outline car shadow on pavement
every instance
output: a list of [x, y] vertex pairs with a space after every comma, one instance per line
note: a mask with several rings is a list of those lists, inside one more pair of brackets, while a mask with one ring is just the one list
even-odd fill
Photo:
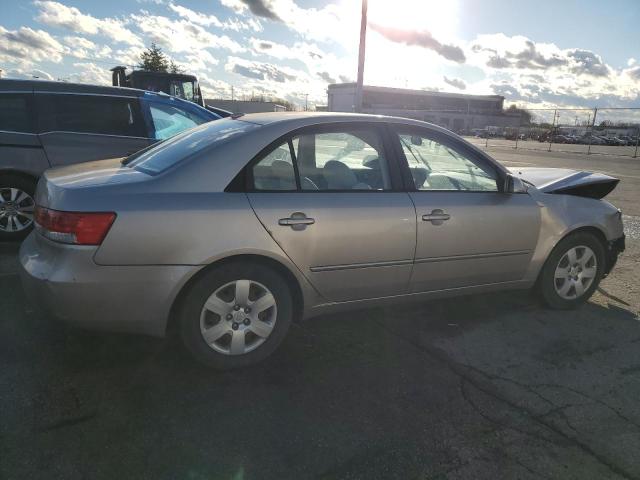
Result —
[[[627, 384], [636, 368], [640, 331], [636, 314], [614, 303], [590, 303], [573, 312], [544, 310], [528, 292], [499, 293], [329, 315], [295, 324], [280, 349], [263, 363], [241, 370], [226, 372], [211, 371], [193, 362], [176, 341], [137, 336], [87, 332], [63, 325], [30, 310], [14, 278], [0, 278], [0, 288], [9, 293], [0, 327], [0, 383], [7, 394], [0, 398], [2, 433], [13, 441], [4, 444], [0, 471], [30, 473], [48, 469], [52, 458], [60, 478], [76, 478], [98, 466], [112, 478], [387, 478], [444, 477], [458, 469], [462, 478], [541, 478], [534, 473], [543, 457], [549, 476], [568, 478], [607, 478], [611, 471], [607, 461], [633, 474], [640, 465], [623, 461], [598, 441], [612, 443], [619, 432], [640, 433], [629, 421], [619, 425], [610, 418], [612, 410], [633, 418], [637, 413], [625, 398], [639, 394]], [[578, 407], [591, 401], [600, 411], [563, 411], [575, 432], [555, 422], [556, 409], [573, 403]], [[571, 391], [594, 393], [601, 389], [625, 394], [602, 394], [608, 408]], [[596, 460], [588, 449], [595, 449], [607, 462]], [[614, 425], [618, 430], [606, 430], [602, 425]]]

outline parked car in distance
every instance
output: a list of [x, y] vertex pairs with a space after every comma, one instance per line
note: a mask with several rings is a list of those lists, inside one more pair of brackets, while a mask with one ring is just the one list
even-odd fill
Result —
[[378, 116], [297, 112], [255, 114], [228, 118], [196, 127], [125, 161], [106, 160], [46, 171], [36, 191], [36, 229], [22, 243], [19, 255], [23, 285], [34, 303], [66, 321], [91, 328], [158, 335], [177, 332], [192, 355], [209, 367], [237, 368], [263, 359], [278, 348], [292, 321], [335, 311], [503, 289], [530, 288], [537, 285], [545, 302], [553, 308], [572, 308], [585, 302], [612, 268], [625, 245], [621, 211], [602, 199], [619, 181], [606, 175], [560, 169], [530, 168], [509, 171], [483, 151], [443, 128], [415, 120]]
[[193, 103], [165, 95], [133, 89], [32, 80], [0, 80], [0, 240], [22, 239], [33, 225], [33, 196], [37, 180], [44, 170], [52, 167], [114, 157], [123, 157], [185, 130], [221, 117]]

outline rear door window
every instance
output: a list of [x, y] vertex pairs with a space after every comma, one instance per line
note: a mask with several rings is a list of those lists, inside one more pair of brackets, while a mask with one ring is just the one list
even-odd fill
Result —
[[38, 114], [39, 133], [54, 132], [72, 132], [134, 137], [148, 137], [137, 97], [120, 97], [97, 95], [65, 94], [36, 94]]
[[249, 187], [256, 191], [296, 190], [309, 191], [381, 191], [392, 190], [391, 178], [382, 137], [378, 127], [348, 124], [344, 125], [306, 128], [304, 133], [298, 134], [283, 142], [260, 159], [250, 170], [253, 184]]
[[15, 94], [0, 94], [0, 131], [4, 131], [26, 133], [32, 133], [34, 130], [30, 108], [31, 94]]

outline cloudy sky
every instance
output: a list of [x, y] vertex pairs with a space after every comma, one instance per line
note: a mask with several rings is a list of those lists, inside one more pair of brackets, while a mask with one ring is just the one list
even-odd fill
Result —
[[[307, 94], [310, 103], [326, 104], [326, 88], [329, 83], [351, 81], [356, 77], [360, 11], [360, 0], [22, 0], [18, 1], [0, 0], [0, 65], [4, 77], [37, 77], [110, 84], [109, 68], [117, 64], [135, 65], [143, 48], [156, 41], [174, 61], [199, 77], [206, 97], [230, 98], [232, 85], [237, 96], [265, 93], [302, 104]], [[520, 1], [508, 0], [369, 0], [369, 19], [365, 84], [480, 94], [502, 94], [509, 102], [529, 106], [640, 107], [640, 3], [636, 0], [552, 0]]]

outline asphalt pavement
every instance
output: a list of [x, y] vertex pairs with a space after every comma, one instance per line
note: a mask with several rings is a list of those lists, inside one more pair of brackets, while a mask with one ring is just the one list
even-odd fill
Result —
[[[587, 305], [571, 313], [546, 310], [527, 292], [474, 296], [415, 305], [366, 310], [317, 318], [294, 326], [280, 350], [263, 364], [236, 372], [211, 372], [193, 363], [176, 342], [135, 336], [89, 333], [66, 327], [36, 312], [24, 297], [16, 275], [16, 245], [0, 245], [0, 479], [8, 479], [381, 479], [640, 479], [640, 284], [639, 280], [640, 238], [632, 236], [618, 266]], [[489, 152], [506, 163], [563, 166], [597, 165], [599, 170], [626, 177], [610, 199], [624, 208], [629, 225], [637, 225], [640, 173], [636, 163], [614, 159], [605, 164], [591, 157], [569, 158], [494, 149]]]

